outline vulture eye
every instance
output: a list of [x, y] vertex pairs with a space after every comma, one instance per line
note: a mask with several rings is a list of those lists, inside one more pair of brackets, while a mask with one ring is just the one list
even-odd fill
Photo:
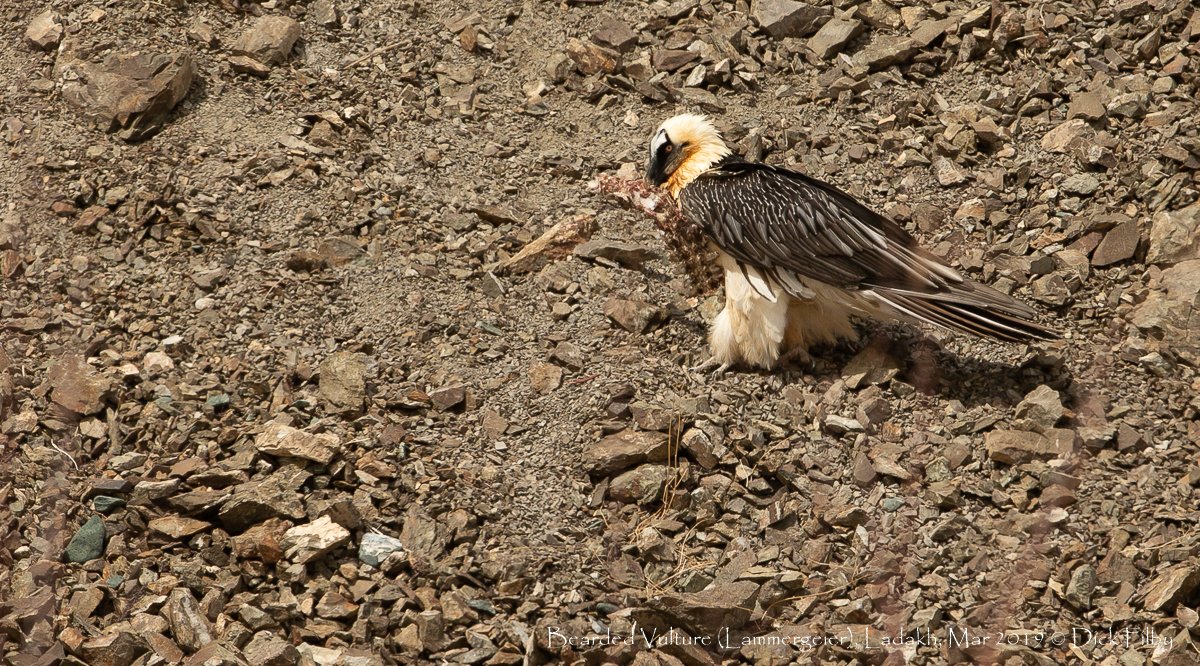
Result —
[[665, 153], [669, 153], [673, 151], [673, 145], [669, 144], [665, 144], [663, 148], [663, 149]]

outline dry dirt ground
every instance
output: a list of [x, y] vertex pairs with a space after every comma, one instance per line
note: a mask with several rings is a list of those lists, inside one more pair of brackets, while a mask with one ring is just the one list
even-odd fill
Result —
[[[1200, 453], [1198, 246], [1200, 11], [1188, 0], [1069, 2], [729, 2], [344, 0], [200, 1], [7, 0], [0, 10], [0, 646], [4, 665], [521, 663], [720, 664], [1200, 664]], [[654, 125], [682, 110], [710, 113], [740, 154], [791, 165], [836, 184], [898, 220], [969, 274], [1035, 304], [1064, 340], [1023, 349], [907, 327], [862, 325], [862, 339], [774, 373], [694, 374], [721, 292], [697, 293], [650, 220], [588, 185], [601, 174], [637, 175]], [[70, 63], [99, 66], [109, 54], [191, 54], [195, 79], [157, 133], [132, 143], [93, 124], [72, 101]], [[300, 40], [264, 77], [234, 71], [229, 58], [260, 15], [295, 18]], [[559, 244], [514, 262], [509, 259], [557, 224]]]

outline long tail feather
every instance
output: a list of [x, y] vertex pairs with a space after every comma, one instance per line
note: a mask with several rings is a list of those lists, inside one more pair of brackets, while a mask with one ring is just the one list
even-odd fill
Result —
[[953, 294], [926, 295], [877, 289], [871, 291], [871, 295], [883, 305], [889, 307], [899, 315], [949, 329], [1008, 342], [1027, 342], [1034, 339], [1051, 340], [1061, 337], [1057, 331], [1024, 317], [1025, 307], [1013, 308], [1007, 303], [998, 303], [991, 297], [984, 303], [955, 300]]

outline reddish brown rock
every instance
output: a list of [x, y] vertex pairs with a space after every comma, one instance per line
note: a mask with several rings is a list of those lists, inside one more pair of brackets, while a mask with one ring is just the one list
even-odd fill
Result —
[[50, 396], [54, 402], [73, 412], [84, 415], [93, 414], [102, 410], [111, 390], [110, 380], [87, 364], [81, 355], [68, 353], [61, 358], [49, 369], [48, 382], [52, 388]]

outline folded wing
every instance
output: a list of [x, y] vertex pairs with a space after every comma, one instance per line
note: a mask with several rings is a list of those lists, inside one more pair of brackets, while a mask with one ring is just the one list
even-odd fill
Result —
[[919, 247], [915, 238], [896, 223], [878, 214], [835, 187], [794, 171], [769, 165], [729, 161], [700, 175], [679, 193], [683, 214], [704, 227], [716, 245], [736, 260], [750, 278], [757, 272], [769, 280], [750, 280], [759, 293], [775, 301], [777, 288], [803, 299], [812, 294], [802, 282], [813, 280], [861, 294], [897, 315], [975, 334], [1013, 341], [1058, 337], [1053, 331], [1031, 321], [1035, 311], [1011, 297], [966, 278], [932, 254]]

